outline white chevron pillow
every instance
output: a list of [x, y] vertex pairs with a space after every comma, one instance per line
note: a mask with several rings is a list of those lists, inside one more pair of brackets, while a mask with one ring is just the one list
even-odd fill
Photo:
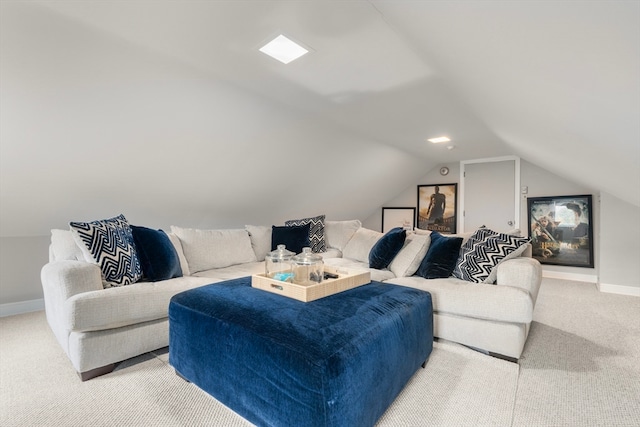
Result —
[[127, 220], [122, 214], [113, 218], [88, 222], [70, 222], [70, 229], [83, 253], [87, 261], [95, 263], [100, 267], [104, 281], [103, 281], [104, 288], [124, 286], [137, 282], [142, 276], [142, 270], [133, 240], [131, 229]]
[[326, 252], [325, 225], [325, 215], [320, 215], [315, 217], [292, 220], [285, 221], [285, 226], [298, 226], [310, 224], [309, 238], [312, 251], [315, 253]]
[[490, 284], [495, 283], [497, 275], [497, 271], [496, 267], [501, 263], [507, 260], [521, 255], [527, 247], [529, 239], [502, 233], [498, 233], [486, 228], [481, 228], [475, 233], [463, 247], [454, 272], [454, 276], [460, 279], [477, 283], [486, 283]]

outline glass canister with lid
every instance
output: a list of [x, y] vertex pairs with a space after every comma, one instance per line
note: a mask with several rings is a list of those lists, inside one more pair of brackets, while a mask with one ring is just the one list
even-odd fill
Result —
[[293, 283], [301, 285], [312, 285], [322, 282], [324, 273], [324, 263], [321, 256], [311, 252], [311, 248], [305, 247], [301, 253], [293, 257], [292, 261], [293, 273]]
[[276, 249], [266, 255], [265, 260], [265, 271], [266, 277], [281, 281], [286, 281], [291, 282], [293, 277], [292, 264], [292, 259], [295, 254], [287, 249], [285, 245], [279, 244]]

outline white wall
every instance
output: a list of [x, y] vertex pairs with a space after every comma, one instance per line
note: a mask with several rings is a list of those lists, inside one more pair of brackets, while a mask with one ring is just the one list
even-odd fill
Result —
[[600, 252], [599, 285], [601, 290], [606, 291], [624, 293], [640, 296], [640, 208], [623, 201], [618, 198], [607, 193], [601, 193], [601, 200]]
[[[543, 265], [544, 275], [551, 277], [564, 277], [575, 280], [582, 280], [600, 284], [600, 289], [604, 291], [636, 295], [640, 286], [640, 214], [640, 208], [605, 193], [601, 196], [588, 187], [567, 180], [529, 162], [521, 159], [521, 186], [528, 186], [528, 194], [521, 196], [521, 215], [520, 222], [523, 235], [528, 235], [527, 226], [527, 197], [558, 196], [576, 194], [589, 194], [593, 196], [594, 210], [593, 215], [595, 268], [589, 268]], [[376, 230], [381, 230], [381, 207], [417, 207], [417, 185], [426, 185], [458, 182], [459, 172], [459, 163], [451, 163], [436, 166], [413, 184], [385, 203], [362, 222], [364, 226]], [[445, 178], [438, 173], [441, 166], [448, 166], [451, 172]]]
[[[439, 165], [431, 169], [425, 164], [425, 174], [415, 181], [415, 183], [408, 187], [386, 202], [370, 216], [363, 220], [363, 226], [371, 229], [380, 231], [382, 223], [382, 207], [417, 207], [417, 185], [427, 185], [457, 183], [459, 182], [459, 162]], [[439, 171], [442, 166], [448, 166], [449, 172], [446, 176], [442, 176]]]
[[31, 4], [11, 4], [11, 20], [3, 16], [0, 41], [0, 76], [0, 268], [0, 305], [43, 297], [38, 273], [47, 259], [49, 235], [51, 228], [68, 228], [68, 221], [89, 221], [124, 214], [132, 224], [165, 229], [171, 225], [204, 228], [242, 227], [246, 224], [280, 224], [287, 219], [325, 214], [330, 218], [340, 219], [366, 216], [389, 196], [408, 186], [422, 171], [422, 162], [408, 153], [327, 122], [308, 111], [269, 100], [254, 92], [236, 86], [212, 73], [117, 38]]
[[48, 260], [48, 254], [49, 236], [37, 236], [33, 237], [0, 237], [0, 257], [2, 264], [0, 271], [0, 304], [20, 302], [41, 299], [43, 295], [40, 279], [40, 271], [42, 267]]

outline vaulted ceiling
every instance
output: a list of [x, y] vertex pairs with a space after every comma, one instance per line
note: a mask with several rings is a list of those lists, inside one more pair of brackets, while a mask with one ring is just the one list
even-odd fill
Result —
[[[275, 1], [167, 1], [163, 0], [1, 1], [0, 183], [2, 235], [13, 235], [25, 228], [36, 234], [74, 219], [88, 219], [115, 208], [165, 225], [179, 217], [195, 226], [208, 222], [201, 217], [213, 211], [222, 225], [255, 221], [261, 212], [267, 224], [289, 214], [292, 203], [301, 213], [318, 213], [331, 200], [334, 217], [363, 217], [437, 164], [515, 154], [557, 175], [640, 206], [640, 3], [636, 1]], [[265, 42], [282, 33], [310, 48], [311, 52], [286, 66], [257, 51]], [[453, 148], [426, 143], [424, 139], [445, 134], [452, 139]]]

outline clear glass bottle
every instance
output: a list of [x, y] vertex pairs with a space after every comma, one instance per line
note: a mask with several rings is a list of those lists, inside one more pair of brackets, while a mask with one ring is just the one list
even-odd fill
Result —
[[312, 285], [322, 282], [324, 273], [324, 263], [321, 256], [311, 252], [311, 248], [307, 247], [303, 248], [303, 252], [293, 257], [292, 261], [293, 271], [293, 283], [301, 285]]
[[265, 258], [265, 271], [266, 277], [278, 280], [291, 282], [293, 277], [292, 264], [292, 258], [296, 255], [292, 252], [286, 249], [285, 245], [279, 244], [275, 250], [267, 254]]

